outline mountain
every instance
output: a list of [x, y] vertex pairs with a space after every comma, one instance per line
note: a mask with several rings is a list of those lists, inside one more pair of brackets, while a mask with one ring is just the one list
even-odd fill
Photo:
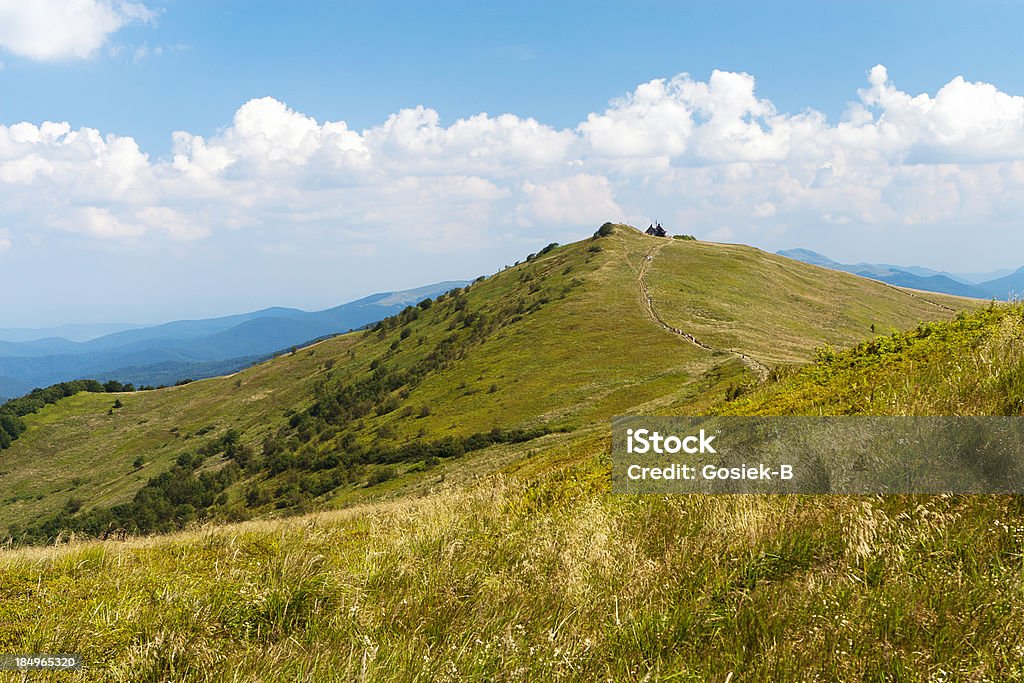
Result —
[[983, 289], [987, 292], [989, 296], [1001, 300], [1016, 300], [1021, 298], [1024, 293], [1024, 266], [1022, 268], [1006, 276], [985, 282], [977, 286]]
[[855, 274], [864, 277], [882, 281], [896, 286], [966, 297], [985, 299], [993, 296], [986, 283], [972, 284], [963, 281], [951, 274], [917, 266], [897, 266], [886, 264], [870, 264], [866, 263], [850, 264], [839, 263], [819, 253], [804, 249], [778, 250], [778, 255], [814, 265]]
[[102, 351], [114, 349], [146, 347], [156, 340], [191, 340], [217, 334], [253, 320], [269, 318], [280, 320], [301, 320], [307, 313], [298, 309], [275, 307], [252, 312], [208, 319], [190, 320], [180, 320], [149, 327], [133, 329], [107, 335], [86, 342], [75, 347], [84, 351]]
[[22, 395], [31, 390], [31, 386], [8, 377], [0, 376], [0, 403], [10, 398]]
[[187, 377], [193, 379], [234, 372], [272, 354], [315, 339], [361, 327], [393, 314], [411, 304], [466, 283], [453, 281], [439, 283], [407, 291], [379, 293], [323, 311], [309, 312], [288, 308], [270, 308], [248, 313], [209, 319], [176, 321], [160, 325], [119, 331], [83, 342], [74, 342], [61, 338], [47, 338], [24, 342], [0, 342], [0, 375], [21, 386], [40, 386], [83, 377], [110, 379], [138, 384], [172, 384]]
[[[624, 411], [681, 403], [768, 375], [770, 368], [805, 362], [819, 345], [847, 346], [876, 330], [887, 331], [930, 319], [943, 319], [976, 302], [936, 294], [927, 298], [849, 274], [816, 268], [749, 247], [648, 237], [627, 226], [609, 226], [609, 235], [545, 251], [528, 261], [388, 319], [368, 330], [341, 335], [226, 377], [120, 396], [124, 407], [110, 412], [111, 396], [82, 393], [25, 418], [29, 430], [0, 456], [0, 500], [14, 495], [18, 502], [3, 508], [6, 518], [22, 523], [52, 516], [73, 496], [95, 509], [128, 500], [154, 473], [171, 467], [178, 456], [213, 447], [230, 429], [253, 455], [243, 458], [255, 471], [232, 486], [225, 507], [208, 515], [260, 514], [274, 509], [342, 501], [377, 493], [366, 477], [405, 472], [423, 460], [590, 427]], [[242, 349], [241, 340], [272, 335], [279, 318], [259, 316], [221, 332], [189, 341], [197, 356], [226, 347]], [[387, 301], [400, 308], [425, 292], [375, 297], [348, 305], [369, 308]], [[339, 309], [312, 315], [338, 325]], [[152, 465], [136, 470], [130, 465], [139, 455]]]
[[55, 327], [43, 328], [0, 328], [0, 341], [17, 342], [26, 342], [58, 337], [71, 341], [81, 342], [113, 333], [144, 326], [124, 323], [98, 323], [94, 324], [68, 324]]
[[[611, 225], [600, 238], [562, 247], [366, 331], [342, 335], [238, 373], [169, 389], [116, 395], [80, 393], [25, 417], [28, 430], [0, 456], [0, 497], [6, 522], [19, 537], [51, 520], [50, 531], [130, 513], [144, 529], [166, 514], [166, 529], [208, 521], [167, 537], [113, 540], [4, 551], [1, 636], [16, 650], [79, 651], [98, 680], [489, 680], [809, 680], [926, 679], [955, 669], [962, 678], [1014, 680], [1019, 609], [979, 610], [979, 605], [1019, 605], [1020, 509], [1014, 496], [621, 496], [608, 493], [608, 416], [616, 414], [1021, 414], [1021, 309], [997, 306], [955, 316], [953, 309], [979, 302], [908, 292], [841, 272], [826, 271], [742, 246], [663, 240]], [[851, 348], [813, 352], [823, 341]], [[282, 520], [277, 514], [326, 509]], [[887, 334], [869, 340], [871, 323]]]
[[826, 256], [808, 249], [798, 248], [783, 250], [775, 252], [779, 255], [806, 263], [837, 270], [845, 270], [844, 266]]
[[956, 281], [945, 275], [938, 275], [922, 276], [896, 269], [876, 270], [865, 269], [852, 271], [855, 274], [883, 281], [893, 285], [918, 290], [943, 293], [975, 298], [987, 298], [987, 290], [980, 286], [974, 286]]
[[982, 283], [1001, 278], [1014, 272], [1014, 270], [1009, 268], [1004, 268], [993, 271], [978, 273], [973, 272], [961, 273], [960, 272], [950, 275], [960, 281], [972, 284]]

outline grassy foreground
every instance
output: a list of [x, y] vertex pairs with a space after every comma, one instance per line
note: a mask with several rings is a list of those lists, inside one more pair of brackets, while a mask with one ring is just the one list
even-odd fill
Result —
[[[608, 494], [607, 442], [596, 432], [552, 446], [473, 484], [440, 489], [423, 497], [295, 518], [199, 529], [166, 537], [10, 551], [0, 556], [0, 651], [81, 651], [89, 668], [60, 680], [187, 681], [595, 680], [742, 681], [1024, 681], [1024, 505], [1017, 496], [839, 496], [627, 497]], [[937, 413], [974, 402], [980, 412], [1021, 413], [1017, 400], [1024, 363], [1024, 308], [996, 307], [901, 334], [881, 337], [844, 352], [821, 351], [818, 362], [716, 409], [723, 412]]]
[[604, 495], [604, 473], [587, 462], [535, 482], [500, 476], [476, 487], [365, 509], [206, 530], [160, 539], [26, 551], [0, 560], [4, 594], [0, 646], [7, 651], [80, 651], [89, 669], [61, 679], [142, 681], [279, 680], [612, 680], [759, 680], [1021, 680], [1024, 610], [1020, 570], [1024, 537], [1019, 500], [1009, 497], [890, 499], [840, 497], [627, 498]]

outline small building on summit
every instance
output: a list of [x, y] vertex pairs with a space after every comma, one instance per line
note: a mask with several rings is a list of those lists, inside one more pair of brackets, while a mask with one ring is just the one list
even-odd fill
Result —
[[667, 237], [668, 235], [667, 231], [663, 228], [659, 222], [657, 225], [652, 224], [645, 232], [645, 234], [653, 236], [662, 237]]

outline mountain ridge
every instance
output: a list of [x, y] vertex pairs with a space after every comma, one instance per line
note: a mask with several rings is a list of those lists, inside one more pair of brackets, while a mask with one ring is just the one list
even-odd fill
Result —
[[59, 338], [49, 338], [27, 342], [0, 342], [0, 376], [8, 380], [0, 385], [0, 396], [8, 396], [6, 387], [42, 386], [83, 377], [96, 377], [146, 385], [157, 375], [171, 379], [171, 384], [181, 379], [207, 377], [212, 370], [232, 372], [270, 354], [326, 336], [358, 328], [393, 314], [408, 304], [462, 285], [466, 281], [445, 281], [408, 290], [378, 293], [324, 310], [309, 312], [291, 308], [275, 307], [218, 318], [174, 321], [154, 326], [124, 330], [83, 342], [74, 342]]
[[874, 279], [901, 287], [982, 299], [1010, 300], [1024, 290], [1024, 267], [995, 278], [974, 282], [966, 280], [964, 276], [917, 266], [905, 266], [865, 263], [849, 264], [838, 262], [825, 255], [804, 248], [796, 248], [777, 251], [779, 255], [813, 265], [851, 273], [863, 277]]
[[[74, 395], [25, 418], [27, 431], [0, 456], [0, 498], [18, 501], [6, 507], [8, 518], [38, 521], [56, 513], [73, 496], [85, 501], [83, 516], [64, 519], [94, 531], [111, 509], [126, 503], [145, 482], [183, 457], [192, 463], [198, 448], [221, 469], [235, 462], [239, 475], [193, 514], [233, 518], [299, 507], [348, 504], [407, 484], [377, 486], [388, 480], [416, 481], [440, 462], [456, 467], [462, 454], [517, 452], [521, 440], [556, 441], [623, 412], [685, 406], [753, 384], [776, 368], [809, 358], [820, 344], [846, 345], [870, 335], [872, 328], [897, 329], [924, 320], [949, 318], [955, 307], [977, 307], [978, 302], [935, 295], [930, 298], [844, 273], [825, 271], [750, 247], [648, 237], [627, 226], [611, 226], [607, 234], [545, 251], [524, 262], [424, 304], [408, 307], [370, 328], [334, 337], [225, 377], [217, 377], [174, 388], [119, 395], [120, 408], [110, 409], [111, 397], [100, 394]], [[131, 466], [138, 456], [148, 464], [140, 470]], [[41, 480], [38, 467], [52, 473]]]

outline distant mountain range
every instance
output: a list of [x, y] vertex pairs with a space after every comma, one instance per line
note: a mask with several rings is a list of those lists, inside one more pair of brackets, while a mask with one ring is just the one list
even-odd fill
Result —
[[109, 334], [135, 328], [147, 327], [149, 325], [122, 323], [99, 323], [95, 324], [68, 324], [46, 328], [0, 328], [0, 340], [14, 342], [25, 342], [48, 338], [58, 337], [73, 341], [86, 341]]
[[1008, 300], [1024, 294], [1024, 267], [1014, 271], [1005, 270], [978, 274], [955, 274], [917, 266], [904, 266], [864, 263], [846, 264], [835, 261], [819, 253], [805, 249], [778, 250], [779, 255], [810, 264], [851, 273], [897, 286], [982, 299]]
[[[308, 312], [292, 308], [269, 308], [254, 312], [201, 320], [183, 320], [147, 327], [113, 324], [117, 331], [84, 341], [77, 341], [61, 336], [25, 339], [46, 330], [0, 330], [0, 340], [7, 336], [11, 341], [0, 341], [0, 399], [22, 395], [35, 387], [79, 378], [110, 379], [142, 385], [173, 384], [184, 379], [198, 379], [233, 372], [290, 347], [371, 324], [399, 312], [406, 307], [464, 285], [466, 281], [447, 281], [409, 290], [380, 293], [322, 311]], [[79, 335], [103, 329], [103, 326], [68, 326], [61, 328]]]

